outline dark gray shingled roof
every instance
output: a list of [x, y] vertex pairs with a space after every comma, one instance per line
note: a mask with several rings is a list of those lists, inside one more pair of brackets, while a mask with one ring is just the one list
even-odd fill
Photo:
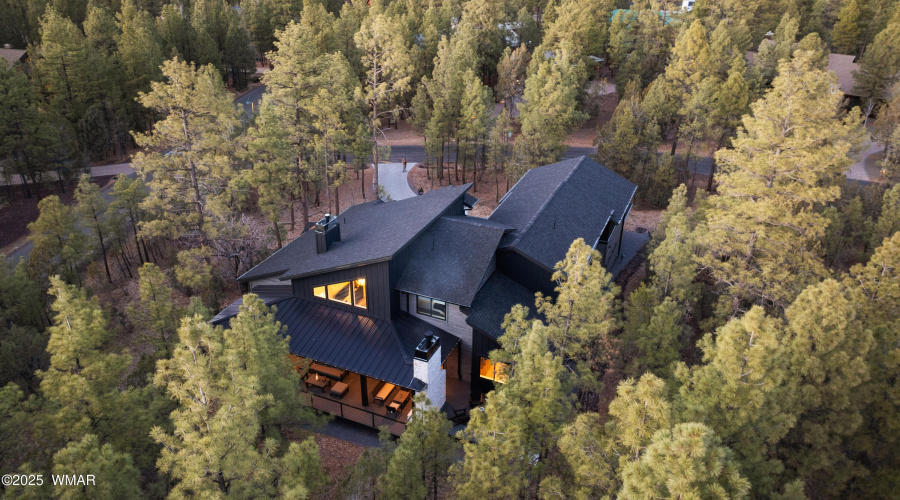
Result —
[[594, 244], [610, 219], [619, 223], [625, 214], [636, 190], [636, 185], [587, 157], [583, 156], [536, 168], [527, 172], [504, 197], [489, 219], [514, 227], [516, 231], [506, 236], [501, 243], [501, 247], [512, 247], [551, 270], [562, 259], [574, 239], [583, 238], [590, 245]]
[[472, 306], [469, 310], [466, 321], [469, 325], [482, 331], [495, 339], [499, 338], [504, 332], [501, 326], [505, 315], [509, 313], [513, 306], [520, 304], [529, 308], [534, 316], [535, 294], [498, 271], [494, 272], [481, 289], [476, 296]]
[[[415, 348], [424, 337], [426, 332], [432, 332], [441, 339], [442, 363], [459, 342], [458, 338], [415, 317], [407, 316], [390, 321], [375, 319], [299, 298], [289, 297], [273, 303], [277, 310], [274, 318], [286, 326], [285, 335], [290, 337], [290, 353], [318, 362], [351, 371], [408, 388], [414, 388], [413, 357]], [[214, 324], [227, 326], [229, 318], [220, 318]]]
[[508, 230], [505, 226], [483, 218], [454, 216], [441, 218], [418, 238], [411, 249], [412, 256], [396, 286], [398, 290], [442, 300], [464, 306], [469, 306], [477, 293], [504, 232]]
[[326, 253], [316, 254], [315, 232], [307, 231], [239, 278], [243, 280], [280, 275], [282, 280], [339, 268], [389, 259], [466, 193], [471, 184], [460, 186], [451, 186], [428, 192], [424, 195], [391, 202], [376, 201], [352, 206], [339, 215], [341, 241], [333, 244]]

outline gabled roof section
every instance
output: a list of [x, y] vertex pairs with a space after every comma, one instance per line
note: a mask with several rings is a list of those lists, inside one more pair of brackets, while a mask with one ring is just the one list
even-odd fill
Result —
[[23, 59], [27, 53], [26, 50], [6, 48], [0, 48], [0, 58], [5, 59], [9, 67], [12, 67]]
[[499, 338], [504, 332], [501, 326], [505, 317], [515, 305], [520, 304], [526, 306], [531, 312], [530, 316], [535, 318], [535, 294], [520, 285], [500, 272], [494, 272], [477, 294], [466, 320], [467, 324], [482, 331], [495, 339]]
[[352, 206], [337, 217], [340, 225], [341, 241], [335, 243], [324, 253], [316, 254], [315, 232], [307, 231], [239, 278], [241, 280], [278, 276], [283, 280], [361, 264], [388, 260], [443, 214], [466, 193], [471, 184], [452, 186], [428, 192], [424, 195], [391, 202], [376, 201]]
[[510, 229], [499, 223], [482, 218], [463, 216], [441, 217], [418, 238], [411, 249], [412, 256], [396, 286], [399, 290], [442, 300], [464, 306], [469, 306], [477, 293], [503, 234]]
[[[316, 302], [293, 297], [289, 297], [274, 303], [276, 310], [275, 319], [286, 326], [284, 335], [289, 337], [290, 353], [318, 362], [350, 371], [412, 389], [414, 384], [413, 356], [415, 348], [429, 331], [441, 338], [443, 360], [459, 342], [458, 338], [415, 317], [406, 317], [391, 321], [380, 320], [330, 307]], [[227, 327], [229, 317], [218, 320], [216, 324]]]
[[529, 170], [504, 197], [489, 219], [516, 228], [514, 232], [504, 237], [500, 247], [511, 247], [551, 270], [564, 256], [572, 242], [578, 238], [584, 238], [586, 243], [593, 245], [601, 234], [609, 221], [620, 223], [625, 215], [636, 191], [636, 185], [587, 157], [583, 156]]

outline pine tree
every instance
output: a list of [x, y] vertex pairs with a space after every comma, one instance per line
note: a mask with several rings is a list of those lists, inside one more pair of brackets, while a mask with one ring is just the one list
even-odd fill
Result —
[[863, 402], [854, 404], [865, 409], [861, 415], [863, 420], [856, 433], [847, 442], [864, 460], [869, 472], [867, 477], [856, 480], [847, 495], [872, 498], [892, 496], [897, 486], [896, 468], [900, 465], [900, 410], [900, 379], [897, 375], [900, 364], [900, 326], [896, 312], [900, 306], [900, 233], [895, 233], [880, 244], [867, 263], [854, 266], [843, 283], [850, 291], [850, 296], [857, 313], [858, 328], [871, 332], [875, 344], [868, 354], [870, 380], [856, 391]]
[[859, 71], [854, 72], [855, 85], [854, 91], [859, 93], [865, 99], [872, 99], [876, 100], [886, 98], [890, 89], [900, 78], [900, 11], [897, 12], [883, 30], [876, 35], [874, 40], [859, 60]]
[[530, 59], [529, 53], [523, 44], [513, 50], [508, 47], [504, 50], [497, 68], [498, 80], [496, 90], [498, 98], [503, 102], [507, 111], [511, 113], [515, 108], [517, 96], [523, 92], [526, 72]]
[[376, 0], [371, 3], [370, 10], [355, 37], [356, 44], [362, 54], [361, 58], [365, 69], [364, 94], [369, 113], [368, 119], [372, 138], [372, 151], [374, 171], [373, 184], [378, 187], [378, 140], [383, 118], [397, 112], [399, 94], [409, 91], [412, 69], [409, 53], [397, 30], [393, 29], [392, 20], [384, 11], [382, 0]]
[[874, 227], [870, 244], [870, 248], [876, 248], [900, 230], [900, 183], [885, 192], [883, 198], [881, 213]]
[[754, 494], [765, 496], [777, 488], [777, 476], [784, 470], [781, 462], [773, 456], [776, 445], [797, 422], [795, 399], [797, 389], [789, 375], [790, 358], [783, 341], [785, 335], [783, 322], [767, 316], [762, 308], [754, 307], [739, 318], [733, 319], [717, 330], [716, 335], [706, 334], [698, 345], [704, 352], [704, 364], [688, 368], [682, 364], [676, 369], [676, 377], [680, 384], [680, 394], [677, 413], [680, 422], [705, 422], [734, 452], [741, 469], [751, 482]]
[[41, 383], [41, 390], [48, 403], [44, 410], [54, 431], [50, 440], [76, 439], [88, 432], [95, 434], [104, 442], [110, 440], [121, 445], [134, 445], [136, 436], [126, 434], [139, 419], [126, 418], [130, 394], [119, 390], [120, 378], [130, 363], [130, 356], [104, 352], [112, 338], [112, 331], [106, 316], [95, 299], [89, 300], [84, 292], [54, 276], [51, 280], [50, 294], [56, 298], [52, 306], [55, 315], [49, 334], [47, 350], [50, 355], [50, 367], [38, 373]]
[[533, 69], [526, 80], [522, 101], [519, 105], [522, 133], [517, 140], [517, 145], [523, 153], [527, 165], [531, 168], [556, 161], [564, 148], [564, 141], [569, 132], [588, 116], [579, 110], [577, 99], [582, 78], [570, 55], [570, 50], [564, 45], [548, 59], [534, 58], [531, 64]]
[[108, 236], [104, 238], [104, 233], [107, 229], [109, 216], [108, 209], [109, 204], [100, 192], [99, 186], [91, 182], [89, 174], [83, 174], [80, 179], [75, 194], [76, 206], [75, 211], [80, 217], [82, 225], [90, 230], [95, 238], [94, 245], [99, 246], [103, 258], [106, 273], [109, 283], [112, 283], [107, 254], [107, 242]]
[[673, 364], [680, 360], [681, 337], [684, 329], [683, 322], [684, 313], [678, 303], [670, 297], [666, 298], [654, 308], [648, 324], [636, 338], [635, 343], [640, 353], [635, 360], [634, 369], [635, 374], [651, 372], [663, 378], [671, 378]]
[[671, 430], [665, 429], [658, 431], [640, 459], [625, 466], [622, 471], [623, 485], [618, 498], [635, 499], [662, 497], [707, 499], [728, 498], [749, 498], [749, 483], [742, 475], [732, 453], [708, 427], [699, 423], [678, 424]]
[[[716, 151], [729, 144], [735, 135], [741, 123], [741, 119], [749, 111], [750, 97], [750, 90], [744, 75], [746, 71], [744, 55], [737, 55], [733, 60], [731, 68], [728, 72], [727, 78], [718, 89], [713, 97], [713, 106], [711, 119], [709, 125], [713, 130], [711, 134], [716, 142]], [[714, 184], [714, 178], [717, 166], [715, 161], [713, 161], [707, 184], [707, 191], [712, 192]]]
[[573, 361], [576, 386], [585, 393], [591, 392], [598, 394], [602, 388], [598, 375], [602, 367], [614, 364], [618, 357], [618, 343], [612, 333], [620, 327], [619, 311], [620, 305], [616, 299], [620, 288], [612, 282], [612, 277], [604, 268], [600, 253], [584, 243], [581, 237], [572, 243], [564, 259], [556, 264], [552, 278], [557, 284], [557, 297], [545, 297], [538, 293], [536, 304], [538, 311], [544, 316], [547, 326], [546, 335], [555, 352], [564, 359]]
[[84, 252], [85, 244], [85, 236], [76, 225], [74, 212], [62, 203], [56, 195], [44, 197], [38, 204], [39, 214], [37, 220], [28, 224], [29, 238], [34, 246], [29, 259], [29, 266], [39, 281], [47, 280], [51, 275], [59, 273], [67, 279], [72, 280], [78, 277], [77, 267]]
[[557, 441], [561, 428], [571, 407], [568, 378], [561, 359], [548, 350], [547, 328], [536, 322], [519, 340], [520, 351], [513, 357], [507, 382], [487, 395], [483, 412], [475, 411], [463, 435], [464, 462], [454, 469], [453, 475], [458, 485], [456, 493], [459, 498], [512, 497], [524, 496], [531, 487], [538, 485], [545, 474], [549, 452]]
[[589, 62], [588, 56], [604, 57], [608, 42], [610, 18], [613, 8], [613, 0], [598, 1], [592, 0], [570, 0], [562, 3], [556, 11], [556, 17], [553, 22], [546, 25], [542, 42], [536, 53], [540, 54], [548, 50], [556, 50], [565, 45], [572, 51], [571, 56], [573, 60], [577, 60], [584, 64]]
[[789, 328], [784, 342], [789, 352], [788, 376], [795, 387], [796, 404], [799, 410], [797, 426], [792, 429], [779, 446], [779, 451], [786, 466], [808, 482], [838, 498], [849, 479], [855, 476], [863, 477], [866, 471], [844, 452], [843, 441], [851, 436], [862, 424], [862, 407], [858, 397], [860, 390], [869, 379], [869, 367], [865, 361], [874, 345], [872, 334], [863, 328], [847, 290], [836, 281], [830, 279], [805, 289], [785, 312]]
[[257, 439], [260, 433], [260, 413], [275, 402], [272, 394], [260, 394], [259, 378], [241, 362], [242, 354], [229, 345], [228, 334], [221, 328], [212, 326], [196, 316], [184, 319], [178, 333], [180, 338], [171, 359], [160, 361], [157, 366], [156, 385], [163, 388], [180, 405], [171, 415], [174, 434], [158, 426], [151, 433], [152, 438], [164, 447], [156, 466], [177, 481], [171, 495], [227, 495], [241, 496], [285, 494], [289, 492], [302, 498], [318, 485], [318, 451], [311, 438], [301, 446], [293, 442], [284, 456], [278, 457], [278, 442], [272, 437], [260, 444]]
[[143, 200], [147, 198], [149, 192], [146, 185], [141, 178], [122, 175], [118, 175], [110, 193], [112, 198], [108, 209], [115, 213], [123, 213], [130, 223], [136, 249], [141, 263], [150, 262], [151, 258], [147, 249], [146, 243], [138, 234], [138, 229], [145, 216], [142, 206]]
[[580, 498], [596, 498], [600, 492], [611, 496], [622, 486], [619, 474], [622, 467], [639, 458], [657, 430], [670, 428], [672, 421], [671, 406], [666, 395], [665, 381], [651, 374], [646, 374], [637, 381], [630, 379], [621, 382], [617, 388], [616, 397], [609, 405], [609, 421], [603, 424], [598, 413], [580, 413], [575, 421], [565, 427], [559, 441], [560, 451], [571, 467], [574, 475], [573, 484], [563, 485], [563, 494]]
[[815, 211], [816, 206], [838, 199], [841, 175], [852, 162], [849, 151], [859, 138], [859, 114], [852, 113], [844, 117], [837, 117], [837, 106], [843, 96], [835, 85], [833, 76], [812, 66], [810, 52], [800, 51], [792, 61], [783, 61], [773, 87], [764, 99], [753, 103], [753, 116], [744, 117], [744, 127], [733, 142], [735, 148], [719, 151], [716, 156], [724, 171], [719, 178], [721, 195], [713, 199], [707, 220], [704, 244], [712, 252], [698, 259], [727, 290], [733, 298], [733, 309], [738, 310], [742, 299], [786, 307], [805, 286], [828, 274], [815, 252], [815, 242], [824, 235], [825, 219]]
[[43, 172], [50, 169], [53, 151], [65, 148], [59, 133], [52, 125], [54, 120], [39, 105], [31, 83], [23, 72], [4, 64], [0, 68], [0, 157], [5, 159], [0, 170], [5, 183], [10, 184], [16, 174], [20, 178], [27, 198], [31, 196], [31, 185], [38, 183]]
[[129, 307], [128, 314], [134, 324], [140, 326], [153, 334], [153, 340], [157, 345], [163, 357], [168, 357], [172, 341], [179, 326], [181, 311], [174, 300], [173, 291], [168, 283], [168, 278], [157, 266], [151, 263], [146, 263], [139, 270], [139, 300], [138, 305]]
[[697, 272], [696, 265], [694, 261], [696, 238], [693, 234], [687, 215], [683, 213], [675, 213], [667, 222], [665, 229], [665, 239], [653, 251], [649, 257], [649, 267], [653, 274], [651, 283], [658, 297], [670, 297], [684, 310], [689, 310], [699, 297], [698, 287], [693, 282]]
[[275, 318], [275, 310], [268, 307], [254, 294], [246, 294], [243, 299], [238, 315], [230, 321], [230, 329], [225, 331], [225, 348], [236, 353], [236, 359], [247, 372], [256, 379], [261, 394], [271, 394], [274, 398], [274, 402], [258, 414], [261, 425], [289, 425], [318, 422], [315, 415], [308, 407], [301, 404], [301, 381], [289, 356], [290, 352], [288, 338], [282, 336], [284, 328]]
[[133, 160], [134, 168], [145, 181], [152, 179], [148, 184], [151, 192], [142, 204], [145, 209], [156, 212], [159, 217], [142, 225], [140, 230], [151, 236], [162, 235], [174, 238], [194, 238], [206, 246], [217, 231], [217, 208], [229, 205], [225, 200], [231, 196], [226, 184], [234, 177], [233, 167], [226, 154], [231, 148], [230, 139], [238, 120], [238, 112], [217, 74], [209, 67], [198, 68], [173, 58], [163, 64], [164, 83], [153, 82], [151, 92], [140, 94], [140, 102], [146, 107], [162, 114], [164, 118], [153, 125], [153, 133], [134, 135], [138, 144], [146, 148], [164, 149], [169, 152], [138, 153]]
[[414, 413], [391, 456], [385, 473], [380, 480], [382, 494], [390, 498], [426, 498], [437, 499], [440, 486], [445, 483], [448, 478], [450, 466], [457, 461], [461, 445], [449, 434], [452, 424], [441, 410], [433, 406], [421, 392], [414, 399]]
[[86, 434], [78, 441], [72, 441], [64, 448], [55, 453], [53, 457], [53, 474], [58, 475], [68, 475], [90, 473], [94, 478], [94, 484], [86, 487], [74, 487], [70, 485], [55, 485], [54, 490], [54, 497], [66, 500], [86, 500], [97, 498], [137, 499], [143, 497], [140, 487], [140, 473], [134, 466], [130, 454], [117, 452], [109, 443], [102, 444], [95, 434]]
[[118, 52], [117, 57], [126, 74], [128, 94], [135, 97], [138, 92], [145, 92], [150, 90], [150, 81], [159, 81], [163, 78], [160, 68], [165, 60], [162, 43], [157, 32], [157, 27], [153, 18], [146, 10], [142, 10], [131, 0], [124, 0], [120, 11], [117, 15], [118, 25], [121, 35], [117, 44]]
[[839, 13], [837, 21], [831, 33], [831, 38], [835, 52], [846, 54], [856, 54], [860, 36], [859, 20], [860, 22], [860, 10], [858, 0], [849, 0], [844, 4]]
[[484, 154], [483, 143], [493, 117], [494, 102], [491, 90], [482, 84], [481, 80], [472, 70], [468, 70], [463, 77], [466, 83], [462, 98], [462, 106], [461, 113], [458, 119], [460, 140], [464, 142], [462, 182], [466, 183], [466, 163], [470, 154], [473, 158], [473, 172], [474, 192], [478, 190], [478, 151], [479, 143], [483, 144], [482, 149], [481, 163], [484, 164]]

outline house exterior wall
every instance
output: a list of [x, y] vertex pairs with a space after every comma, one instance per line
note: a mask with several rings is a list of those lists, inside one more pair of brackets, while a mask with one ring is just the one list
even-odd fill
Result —
[[619, 244], [624, 224], [618, 224], [610, 235], [607, 245], [602, 243], [598, 244], [597, 250], [602, 254], [604, 267], [608, 269], [612, 268], [618, 260], [620, 249]]
[[[466, 323], [466, 316], [457, 304], [447, 303], [447, 320], [441, 320], [427, 316], [417, 314], [415, 302], [417, 296], [399, 291], [401, 310], [411, 315], [437, 327], [459, 338], [461, 342], [459, 360], [462, 365], [459, 370], [461, 372], [463, 381], [470, 381], [473, 332], [472, 327]], [[409, 303], [409, 309], [406, 308]]]
[[546, 295], [550, 295], [554, 294], [555, 283], [551, 281], [552, 273], [537, 264], [515, 250], [498, 251], [497, 268], [507, 276], [529, 290], [542, 292]]
[[[362, 313], [375, 318], [387, 320], [391, 320], [391, 295], [395, 293], [391, 287], [388, 261], [371, 264], [299, 278], [292, 280], [293, 295], [297, 297], [325, 303], [335, 308], [357, 313]], [[363, 309], [313, 296], [313, 287], [354, 280], [361, 278], [366, 279], [367, 308]]]
[[482, 395], [494, 389], [495, 386], [493, 381], [479, 377], [480, 357], [489, 358], [490, 351], [500, 348], [499, 343], [486, 333], [476, 329], [473, 333], [473, 349], [470, 355], [471, 363], [470, 375], [472, 382], [471, 386], [472, 400], [477, 401], [481, 400]]

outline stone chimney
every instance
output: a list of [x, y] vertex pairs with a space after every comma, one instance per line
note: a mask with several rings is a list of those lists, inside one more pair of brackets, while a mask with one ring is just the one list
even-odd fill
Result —
[[341, 240], [340, 231], [340, 225], [337, 218], [329, 214], [325, 214], [323, 218], [315, 224], [315, 228], [316, 246], [317, 254], [325, 253], [333, 244]]
[[423, 390], [433, 406], [441, 408], [446, 400], [446, 376], [441, 367], [441, 357], [440, 339], [429, 330], [415, 350], [414, 357], [414, 377], [426, 385]]

